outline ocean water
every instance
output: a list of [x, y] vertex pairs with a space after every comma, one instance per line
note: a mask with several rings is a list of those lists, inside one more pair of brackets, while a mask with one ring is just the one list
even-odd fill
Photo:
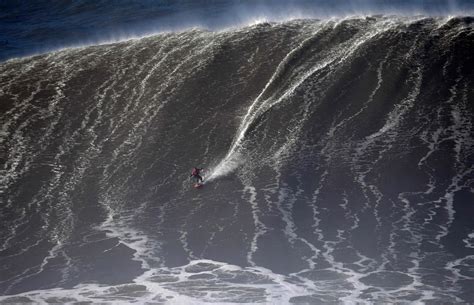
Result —
[[[0, 303], [45, 303], [249, 304], [406, 303], [449, 304], [474, 302], [474, 83], [474, 23], [469, 2], [351, 2], [347, 4], [303, 1], [279, 2], [126, 2], [24, 3], [7, 1], [0, 4], [2, 32], [0, 75]], [[205, 185], [195, 190], [189, 176], [192, 166], [204, 166]]]

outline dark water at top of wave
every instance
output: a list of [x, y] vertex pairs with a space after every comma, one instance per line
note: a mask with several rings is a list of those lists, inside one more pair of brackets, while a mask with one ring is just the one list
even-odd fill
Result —
[[[1, 302], [71, 302], [186, 304], [242, 303], [261, 304], [384, 303], [474, 303], [474, 221], [474, 33], [472, 17], [447, 18], [379, 16], [328, 20], [297, 20], [280, 23], [265, 23], [215, 32], [195, 29], [106, 45], [83, 47], [6, 61], [0, 64], [0, 297]], [[205, 187], [196, 191], [189, 178], [190, 167], [198, 165], [206, 167]]]
[[103, 0], [93, 1], [84, 0], [70, 1], [49, 1], [45, 0], [33, 1], [3, 0], [0, 4], [0, 61], [16, 57], [42, 53], [67, 47], [113, 42], [169, 31], [178, 31], [196, 27], [214, 30], [266, 21], [282, 22], [297, 18], [326, 18], [358, 15], [393, 14], [409, 16], [420, 14], [431, 16], [460, 16], [473, 15], [474, 3], [469, 0], [421, 0], [417, 1], [401, 0], [394, 1], [390, 0], [294, 0], [290, 1], [276, 0], [272, 1], [262, 0], [240, 0], [198, 1], [190, 0], [168, 1], [143, 1], [121, 0], [107, 1]]

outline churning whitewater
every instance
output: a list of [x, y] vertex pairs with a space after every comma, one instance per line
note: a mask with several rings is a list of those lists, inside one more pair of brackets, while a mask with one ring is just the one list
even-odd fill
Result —
[[[297, 20], [281, 23], [264, 23], [221, 31], [190, 30], [163, 34], [118, 43], [69, 49], [0, 63], [0, 158], [2, 162], [0, 180], [0, 302], [83, 302], [172, 304], [197, 303], [313, 304], [335, 302], [412, 302], [443, 303], [474, 302], [474, 202], [474, 38], [472, 17], [443, 18], [379, 16], [328, 20]], [[206, 167], [205, 187], [195, 190], [189, 177], [192, 166]]]

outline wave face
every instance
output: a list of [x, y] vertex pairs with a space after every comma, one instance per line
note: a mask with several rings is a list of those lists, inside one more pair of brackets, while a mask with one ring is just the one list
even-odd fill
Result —
[[[472, 18], [370, 17], [327, 21], [299, 20], [277, 24], [269, 23], [220, 32], [196, 30], [164, 34], [120, 43], [72, 49], [0, 63], [1, 133], [0, 294], [3, 302], [78, 302], [235, 303], [307, 304], [335, 302], [429, 302], [442, 303], [474, 302], [472, 287], [474, 280], [474, 202], [474, 102], [474, 35]], [[193, 189], [188, 173], [193, 165], [207, 168], [204, 188]]]

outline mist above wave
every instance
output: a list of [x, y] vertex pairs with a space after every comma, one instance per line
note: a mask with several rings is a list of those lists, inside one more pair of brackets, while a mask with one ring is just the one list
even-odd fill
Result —
[[310, 1], [306, 0], [290, 1], [229, 1], [220, 2], [194, 1], [161, 2], [145, 1], [138, 3], [129, 1], [99, 2], [93, 5], [85, 1], [77, 1], [73, 3], [57, 2], [52, 4], [42, 1], [21, 4], [5, 3], [0, 4], [0, 11], [6, 13], [0, 15], [0, 24], [3, 30], [0, 36], [0, 60], [47, 52], [64, 48], [109, 43], [148, 36], [158, 33], [182, 31], [193, 28], [198, 28], [215, 31], [267, 22], [283, 22], [296, 19], [315, 19], [346, 18], [350, 16], [385, 15], [411, 16], [415, 15], [438, 16], [469, 16], [474, 10], [474, 2], [456, 0], [448, 1], [376, 1], [364, 0], [342, 1]]

